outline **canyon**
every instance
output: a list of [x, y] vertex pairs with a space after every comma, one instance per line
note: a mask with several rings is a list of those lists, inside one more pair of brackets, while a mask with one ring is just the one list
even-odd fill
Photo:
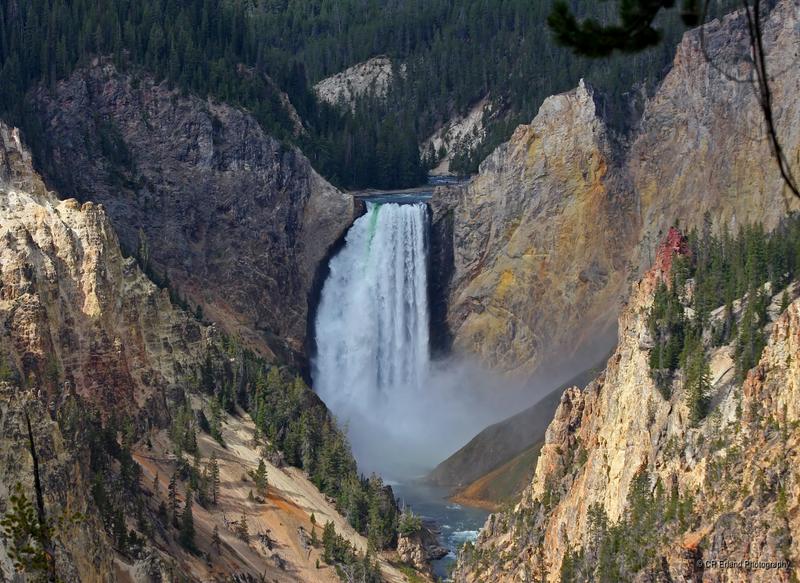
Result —
[[[595, 568], [604, 529], [633, 516], [632, 501], [641, 487], [661, 512], [674, 503], [686, 505], [679, 525], [669, 519], [652, 525], [655, 548], [646, 550], [658, 558], [658, 566], [646, 572], [651, 576], [677, 581], [789, 581], [796, 571], [790, 558], [796, 556], [797, 476], [792, 470], [798, 447], [794, 398], [800, 378], [797, 368], [800, 333], [800, 287], [795, 282], [785, 291], [789, 306], [783, 310], [778, 293], [768, 309], [767, 344], [759, 362], [740, 384], [733, 373], [733, 347], [725, 345], [714, 349], [709, 357], [713, 413], [696, 425], [691, 419], [682, 383], [668, 400], [661, 397], [649, 373], [648, 355], [653, 341], [646, 322], [657, 285], [670, 277], [670, 265], [677, 251], [667, 244], [659, 249], [656, 265], [632, 286], [630, 298], [619, 319], [619, 342], [604, 371], [584, 388], [574, 387], [564, 392], [538, 459], [535, 476], [513, 509], [490, 516], [475, 546], [467, 548], [460, 557], [455, 581], [510, 581], [559, 577], [570, 553], [580, 548]], [[774, 570], [725, 569], [720, 562], [756, 558], [784, 565]], [[648, 576], [644, 571], [626, 575], [637, 580]], [[722, 318], [721, 308], [711, 318]]]
[[[586, 579], [588, 562], [600, 563], [612, 533], [640, 519], [642, 500], [671, 510], [641, 536], [656, 562], [624, 573], [634, 581], [742, 581], [745, 574], [705, 565], [741, 556], [785, 563], [798, 555], [798, 397], [800, 374], [800, 283], [765, 284], [764, 352], [740, 380], [736, 375], [737, 344], [700, 337], [709, 355], [709, 415], [693, 420], [683, 369], [667, 397], [651, 372], [655, 338], [650, 316], [664, 288], [673, 286], [698, 232], [728, 233], [756, 223], [771, 232], [800, 207], [778, 175], [753, 83], [729, 78], [749, 75], [747, 19], [735, 12], [686, 33], [666, 76], [643, 100], [641, 117], [623, 128], [604, 94], [583, 78], [573, 90], [546, 98], [535, 116], [485, 159], [474, 177], [418, 192], [354, 193], [337, 189], [314, 169], [321, 151], [281, 142], [243, 105], [193, 94], [140, 69], [117, 67], [109, 56], [87, 58], [61, 78], [35, 86], [24, 95], [31, 149], [17, 130], [0, 121], [0, 514], [13, 513], [17, 483], [32, 501], [40, 477], [45, 507], [59, 526], [43, 547], [65, 581], [235, 580], [320, 581], [426, 581], [447, 571], [436, 561], [456, 553], [454, 582]], [[790, 166], [800, 157], [800, 72], [797, 55], [800, 8], [796, 0], [778, 0], [762, 23], [777, 127]], [[318, 100], [350, 113], [362, 97], [386, 98], [406, 66], [381, 55], [309, 87]], [[472, 527], [415, 523], [413, 491], [406, 482], [438, 464], [426, 481], [455, 495], [454, 501], [492, 511], [474, 542]], [[469, 112], [432, 124], [439, 129], [421, 148], [447, 151], [435, 173], [447, 174], [454, 147], [474, 151], [502, 101], [484, 92]], [[752, 291], [709, 313], [711, 326], [742, 325]], [[281, 97], [273, 105], [294, 122], [294, 136], [301, 145], [319, 119], [305, 119], [269, 77]], [[0, 580], [16, 578], [13, 536], [0, 536]], [[797, 568], [750, 573], [752, 580], [793, 581]], [[681, 309], [691, 314], [696, 281], [687, 281]], [[218, 490], [209, 501], [208, 476], [216, 475]], [[240, 65], [238, 76], [267, 75]], [[458, 510], [437, 492], [435, 504]]]
[[[246, 369], [256, 364], [251, 356], [217, 328], [171, 302], [169, 291], [148, 280], [135, 258], [124, 255], [103, 204], [57, 198], [33, 168], [31, 154], [23, 145], [18, 131], [0, 123], [0, 236], [4, 242], [1, 253], [0, 342], [0, 424], [2, 428], [0, 486], [4, 516], [11, 516], [17, 486], [32, 500], [35, 480], [54, 530], [48, 547], [59, 579], [67, 581], [135, 581], [174, 580], [181, 572], [195, 580], [219, 579], [248, 581], [267, 576], [276, 581], [337, 581], [335, 568], [319, 564], [322, 554], [309, 542], [327, 522], [355, 552], [365, 553], [368, 543], [340, 513], [332, 497], [323, 494], [306, 473], [285, 463], [279, 454], [268, 456], [269, 495], [255, 501], [253, 476], [267, 448], [260, 431], [242, 410], [220, 413], [217, 437], [212, 438], [207, 427], [220, 392], [231, 386], [247, 387]], [[199, 463], [209, 464], [218, 463], [217, 503], [195, 502], [193, 549], [179, 543], [162, 512], [176, 488], [179, 505], [189, 496]], [[185, 454], [174, 440], [182, 410], [195, 436], [194, 470], [187, 471]], [[332, 421], [316, 396], [296, 380], [294, 390], [304, 402], [305, 415], [319, 413], [315, 424], [331, 426]], [[14, 578], [19, 540], [5, 536], [0, 541], [0, 572]], [[393, 582], [407, 580], [383, 555], [377, 559], [384, 577]], [[249, 515], [250, 538], [235, 529]]]

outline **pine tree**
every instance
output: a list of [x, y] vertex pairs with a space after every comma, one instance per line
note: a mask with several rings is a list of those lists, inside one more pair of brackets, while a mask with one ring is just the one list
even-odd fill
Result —
[[212, 532], [211, 543], [212, 548], [216, 550], [217, 555], [220, 555], [221, 549], [221, 540], [218, 527], [215, 525]]
[[238, 523], [237, 528], [237, 536], [242, 540], [246, 542], [249, 541], [249, 532], [246, 515], [243, 513]]
[[199, 503], [204, 507], [207, 506], [208, 502], [210, 483], [210, 477], [208, 469], [208, 466], [203, 468], [197, 481], [197, 491]]
[[173, 526], [178, 527], [178, 506], [177, 483], [177, 474], [175, 471], [171, 476], [168, 488], [168, 497], [170, 516]]
[[780, 313], [784, 313], [788, 308], [790, 303], [790, 299], [788, 293], [788, 289], [785, 289], [781, 297]]
[[642, 469], [636, 475], [631, 483], [628, 493], [627, 502], [627, 515], [624, 526], [625, 535], [623, 549], [625, 564], [629, 572], [635, 573], [654, 566], [657, 560], [657, 547], [661, 509], [651, 494], [650, 477], [646, 469]]
[[253, 475], [254, 480], [258, 494], [263, 497], [267, 496], [268, 477], [265, 463], [263, 458], [259, 460], [259, 464], [257, 469]]
[[193, 504], [193, 493], [190, 486], [186, 492], [186, 499], [184, 508], [181, 519], [180, 532], [179, 539], [181, 544], [188, 549], [194, 549], [195, 541], [194, 543], [195, 533], [192, 508]]
[[761, 316], [758, 303], [751, 292], [750, 297], [754, 299], [748, 301], [739, 325], [739, 333], [735, 348], [736, 369], [740, 379], [744, 379], [748, 371], [756, 365], [766, 344], [762, 327]]
[[213, 451], [208, 464], [208, 470], [210, 483], [212, 503], [215, 505], [217, 504], [220, 491], [220, 474], [219, 465], [215, 453]]
[[700, 342], [689, 357], [686, 368], [686, 400], [689, 411], [689, 417], [691, 424], [696, 425], [705, 417], [708, 405], [708, 398], [711, 389], [710, 374], [709, 366], [704, 351], [702, 344]]
[[46, 550], [51, 534], [49, 525], [40, 523], [33, 505], [28, 499], [21, 484], [17, 484], [9, 499], [10, 504], [0, 523], [2, 533], [7, 540], [7, 552], [15, 567], [18, 571], [32, 575], [39, 573], [43, 581], [53, 559]]
[[125, 517], [121, 509], [118, 509], [112, 513], [112, 525], [111, 529], [113, 538], [118, 548], [124, 550], [127, 548], [127, 530], [125, 521]]
[[211, 416], [210, 423], [210, 434], [219, 444], [225, 446], [222, 434], [222, 409], [219, 402], [216, 398], [212, 398], [210, 404], [210, 412]]
[[336, 542], [336, 534], [334, 525], [331, 521], [327, 521], [324, 527], [322, 539], [323, 549], [323, 559], [327, 564], [332, 564], [334, 559], [335, 546]]

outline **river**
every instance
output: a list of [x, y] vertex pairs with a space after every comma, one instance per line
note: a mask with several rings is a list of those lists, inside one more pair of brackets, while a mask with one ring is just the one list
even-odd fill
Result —
[[427, 206], [435, 185], [404, 191], [360, 193], [367, 210], [348, 231], [344, 247], [331, 260], [315, 322], [316, 348], [312, 369], [315, 390], [347, 430], [360, 469], [368, 473], [375, 471], [389, 479], [404, 476], [394, 484], [395, 495], [428, 523], [434, 523], [440, 534], [440, 543], [451, 551], [448, 556], [433, 563], [434, 574], [445, 579], [459, 547], [468, 540], [473, 540], [489, 514], [484, 510], [464, 507], [446, 501], [447, 490], [407, 480], [440, 462], [445, 452], [453, 452], [493, 419], [486, 415], [488, 408], [475, 404], [464, 396], [464, 384], [476, 380], [467, 374], [459, 376], [449, 369], [442, 370], [431, 360], [429, 344], [428, 269], [429, 212]]
[[468, 541], [474, 541], [489, 514], [486, 510], [468, 507], [447, 501], [448, 489], [417, 482], [393, 483], [393, 490], [400, 503], [410, 507], [417, 514], [421, 516], [426, 523], [433, 522], [440, 533], [440, 543], [451, 551], [447, 556], [431, 563], [436, 576], [446, 580], [450, 570], [453, 566], [458, 548]]

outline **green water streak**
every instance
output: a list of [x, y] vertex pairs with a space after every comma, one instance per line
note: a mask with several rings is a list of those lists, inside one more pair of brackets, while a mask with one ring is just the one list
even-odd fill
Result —
[[379, 203], [368, 203], [368, 211], [370, 214], [370, 222], [369, 226], [368, 235], [367, 254], [370, 255], [371, 245], [376, 231], [379, 212], [382, 205]]

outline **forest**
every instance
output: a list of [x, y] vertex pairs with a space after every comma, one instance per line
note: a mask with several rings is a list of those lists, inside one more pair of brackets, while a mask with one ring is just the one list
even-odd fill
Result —
[[[648, 318], [648, 326], [654, 342], [650, 355], [651, 376], [665, 399], [670, 399], [675, 372], [682, 369], [692, 421], [697, 422], [705, 416], [710, 389], [709, 369], [705, 345], [722, 346], [733, 342], [736, 373], [740, 380], [756, 365], [766, 344], [763, 328], [767, 321], [767, 310], [773, 296], [782, 290], [781, 311], [785, 310], [789, 300], [785, 287], [800, 275], [800, 216], [793, 214], [783, 220], [773, 232], [766, 232], [760, 224], [744, 225], [734, 235], [727, 228], [718, 234], [714, 234], [708, 214], [701, 230], [692, 229], [688, 237], [688, 254], [674, 258], [670, 282], [660, 282]], [[722, 307], [721, 317], [712, 318], [711, 313]]]
[[[110, 56], [121, 69], [146, 71], [183, 90], [241, 106], [251, 111], [268, 133], [299, 146], [323, 175], [339, 186], [351, 188], [408, 186], [424, 182], [427, 168], [416, 147], [446, 120], [488, 95], [499, 111], [489, 120], [486, 140], [479, 148], [456, 157], [452, 165], [457, 172], [474, 173], [478, 163], [520, 123], [531, 121], [544, 97], [573, 88], [582, 76], [608, 95], [605, 114], [623, 129], [635, 118], [636, 97], [664, 75], [684, 27], [675, 16], [662, 19], [664, 42], [652, 50], [608, 60], [591, 60], [579, 57], [554, 43], [546, 22], [552, 3], [548, 0], [315, 0], [296, 2], [285, 0], [107, 0], [11, 0], [0, 5], [0, 116], [21, 127], [36, 150], [37, 124], [24, 95], [39, 83], [50, 87], [96, 56]], [[386, 99], [364, 98], [354, 112], [318, 103], [310, 87], [323, 78], [376, 55], [386, 55], [406, 66]], [[582, 0], [576, 3], [580, 16], [593, 15], [603, 21], [614, 17], [616, 5]], [[280, 96], [285, 91], [308, 130], [297, 137]], [[727, 0], [713, 4], [713, 13], [728, 4]]]

